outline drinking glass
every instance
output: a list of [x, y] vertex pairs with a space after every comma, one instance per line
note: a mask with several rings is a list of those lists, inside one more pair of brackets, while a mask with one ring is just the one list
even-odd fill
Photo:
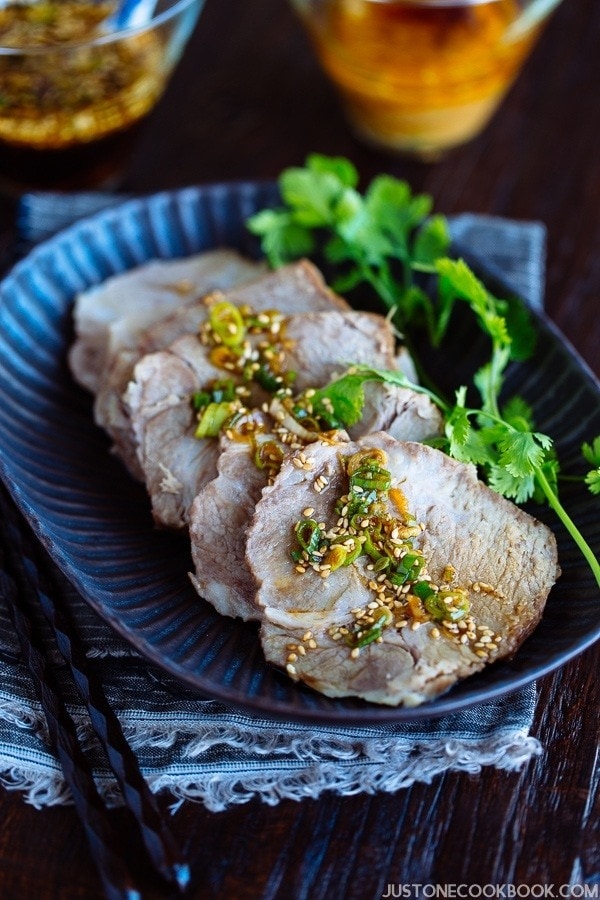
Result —
[[431, 159], [475, 136], [484, 128], [513, 82], [548, 17], [561, 0], [292, 0], [311, 36], [324, 69], [338, 89], [348, 117], [359, 135], [377, 145]]

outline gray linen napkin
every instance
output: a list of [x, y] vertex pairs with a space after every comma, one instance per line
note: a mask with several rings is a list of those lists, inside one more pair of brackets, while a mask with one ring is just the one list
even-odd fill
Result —
[[[166, 790], [173, 796], [174, 809], [186, 799], [202, 801], [213, 812], [258, 797], [272, 806], [284, 798], [303, 799], [330, 789], [340, 794], [392, 792], [447, 771], [480, 772], [482, 765], [516, 771], [542, 750], [538, 741], [529, 735], [536, 705], [535, 684], [511, 695], [444, 718], [408, 724], [355, 728], [333, 728], [291, 723], [284, 725], [229, 709], [216, 702], [202, 699], [144, 660], [96, 616], [65, 579], [60, 579], [61, 589], [75, 619], [89, 659], [102, 680], [108, 699], [119, 717], [153, 791]], [[38, 808], [70, 801], [58, 763], [47, 747], [44, 718], [20, 655], [4, 598], [0, 596], [0, 781], [8, 788], [22, 790], [27, 801]], [[536, 307], [542, 305], [546, 232], [540, 223], [511, 221], [466, 213], [450, 220], [454, 242]], [[96, 194], [30, 194], [21, 199], [18, 222], [22, 250], [86, 214], [97, 211], [123, 198]], [[58, 654], [54, 666], [70, 697], [69, 709], [78, 723], [102, 793], [119, 803], [118, 791], [74, 688], [70, 688], [65, 667]]]

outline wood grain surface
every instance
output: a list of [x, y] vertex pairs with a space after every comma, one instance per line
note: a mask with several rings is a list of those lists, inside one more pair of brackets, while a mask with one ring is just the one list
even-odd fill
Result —
[[[415, 190], [431, 192], [441, 213], [470, 211], [544, 221], [548, 231], [546, 310], [596, 373], [600, 374], [600, 11], [598, 0], [564, 0], [493, 122], [480, 137], [432, 166], [387, 155], [357, 142], [344, 120], [337, 96], [321, 73], [299, 24], [285, 0], [208, 0], [198, 27], [164, 99], [148, 123], [129, 170], [124, 189], [143, 192], [217, 180], [275, 177], [284, 166], [301, 163], [309, 151], [349, 155], [366, 181], [383, 170], [407, 179]], [[573, 897], [597, 897], [600, 880], [599, 779], [598, 751], [600, 692], [599, 681], [600, 647], [596, 645], [557, 673], [542, 680], [534, 732], [545, 751], [520, 773], [508, 774], [489, 769], [473, 775], [449, 775], [395, 794], [283, 802], [273, 808], [256, 801], [214, 815], [198, 804], [185, 803], [174, 816], [172, 825], [194, 868], [193, 898], [324, 900], [328, 898], [379, 898], [391, 885], [554, 885], [554, 897], [562, 885], [588, 885], [588, 895], [576, 887]], [[103, 896], [73, 808], [32, 809], [16, 794], [0, 788], [0, 900], [94, 900]], [[2, 201], [0, 247], [9, 241], [13, 209]], [[147, 884], [144, 899], [169, 897], [157, 884]]]

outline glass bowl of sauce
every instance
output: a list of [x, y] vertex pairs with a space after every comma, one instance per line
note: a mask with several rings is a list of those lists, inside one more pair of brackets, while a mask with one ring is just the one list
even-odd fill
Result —
[[324, 69], [338, 89], [349, 118], [359, 135], [377, 145], [431, 160], [474, 137], [486, 125], [518, 73], [548, 16], [561, 0], [292, 0], [306, 25]]
[[31, 187], [63, 189], [114, 185], [132, 147], [140, 125], [157, 103], [195, 25], [204, 0], [159, 0], [146, 25], [115, 30], [110, 23], [116, 8], [116, 0], [38, 0], [34, 3], [11, 0], [0, 7], [0, 187], [12, 194]]

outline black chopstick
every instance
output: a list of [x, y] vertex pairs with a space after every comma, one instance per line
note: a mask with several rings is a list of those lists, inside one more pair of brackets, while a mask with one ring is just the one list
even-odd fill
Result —
[[[103, 807], [90, 771], [86, 784], [82, 780], [82, 770], [89, 767], [80, 747], [74, 748], [72, 739], [76, 732], [60, 696], [60, 692], [44, 661], [44, 646], [29, 620], [33, 612], [32, 604], [38, 604], [51, 627], [58, 649], [67, 663], [78, 690], [87, 707], [91, 723], [105, 751], [128, 808], [131, 812], [153, 868], [164, 880], [183, 892], [189, 884], [190, 873], [166, 824], [154, 797], [141, 773], [137, 759], [125, 738], [119, 721], [109, 704], [100, 683], [91, 670], [71, 618], [56, 600], [58, 593], [48, 585], [34, 556], [33, 544], [26, 541], [18, 514], [9, 501], [2, 502], [2, 529], [7, 557], [21, 589], [17, 589], [12, 578], [5, 573], [4, 581], [16, 628], [46, 716], [51, 718], [53, 742], [80, 814], [86, 824], [89, 815], [94, 827], [88, 837], [109, 897], [139, 897], [128, 883], [127, 874], [114, 858], [120, 845], [104, 826], [108, 823], [99, 821], [98, 800]], [[115, 873], [118, 877], [116, 883], [124, 885], [125, 893], [115, 894]], [[46, 696], [46, 683], [50, 686], [50, 697]], [[71, 783], [74, 773], [79, 777]]]
[[108, 900], [136, 900], [142, 897], [132, 880], [120, 851], [119, 846], [106, 822], [104, 802], [100, 796], [90, 771], [88, 763], [79, 743], [76, 728], [63, 700], [61, 691], [52, 673], [44, 645], [23, 608], [23, 601], [14, 581], [5, 570], [0, 570], [0, 589], [7, 600], [9, 609], [21, 647], [36, 693], [44, 711], [51, 746], [60, 762], [65, 779], [71, 791], [76, 809], [83, 824], [91, 852], [100, 874]]

